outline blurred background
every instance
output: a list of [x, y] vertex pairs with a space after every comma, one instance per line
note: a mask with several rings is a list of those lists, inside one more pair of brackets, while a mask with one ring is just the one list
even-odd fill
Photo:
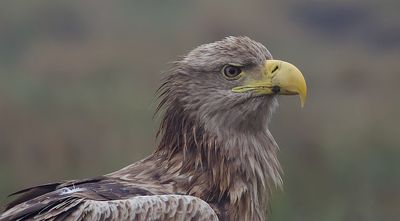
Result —
[[0, 199], [5, 203], [7, 194], [25, 187], [53, 181], [96, 176], [116, 170], [151, 153], [156, 144], [155, 133], [160, 119], [152, 119], [157, 101], [154, 95], [160, 81], [160, 72], [168, 68], [167, 64], [200, 44], [215, 41], [230, 35], [246, 35], [266, 45], [275, 58], [290, 61], [303, 71], [309, 87], [309, 96], [305, 108], [301, 109], [297, 98], [282, 97], [270, 127], [281, 149], [279, 156], [284, 169], [284, 191], [277, 190], [273, 195], [271, 221], [298, 220], [317, 221], [356, 220], [387, 221], [400, 220], [400, 101], [399, 97], [400, 67], [400, 2], [396, 0], [366, 1], [308, 1], [282, 0], [273, 2], [263, 1], [160, 1], [116, 1], [41, 0], [37, 1], [0, 1]]

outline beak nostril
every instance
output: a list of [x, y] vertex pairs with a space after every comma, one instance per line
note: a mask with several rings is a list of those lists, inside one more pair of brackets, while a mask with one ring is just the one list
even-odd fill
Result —
[[272, 70], [271, 73], [273, 73], [278, 70], [279, 66], [277, 65], [275, 65]]
[[280, 87], [278, 86], [273, 86], [272, 89], [271, 89], [274, 94], [278, 94], [280, 91]]

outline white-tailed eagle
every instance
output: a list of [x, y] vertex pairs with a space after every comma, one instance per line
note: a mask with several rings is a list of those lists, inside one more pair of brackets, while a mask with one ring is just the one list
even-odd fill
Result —
[[159, 90], [160, 103], [157, 111], [163, 111], [162, 119], [158, 134], [160, 141], [153, 154], [116, 172], [89, 179], [51, 183], [16, 192], [17, 198], [11, 202], [0, 216], [0, 221], [23, 220], [69, 220], [73, 221], [88, 220], [123, 220], [242, 220], [261, 221], [266, 219], [271, 187], [280, 186], [282, 182], [280, 175], [281, 169], [277, 157], [278, 147], [267, 127], [272, 113], [277, 104], [277, 95], [300, 95], [302, 106], [306, 96], [306, 84], [303, 76], [296, 67], [284, 61], [274, 60], [268, 50], [261, 44], [246, 37], [228, 37], [220, 41], [199, 46], [177, 61], [166, 72]]

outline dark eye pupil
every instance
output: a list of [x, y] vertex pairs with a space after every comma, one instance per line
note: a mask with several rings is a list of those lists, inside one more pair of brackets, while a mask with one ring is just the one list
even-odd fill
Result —
[[224, 71], [224, 72], [227, 77], [235, 77], [241, 73], [241, 69], [239, 67], [231, 66], [227, 66]]

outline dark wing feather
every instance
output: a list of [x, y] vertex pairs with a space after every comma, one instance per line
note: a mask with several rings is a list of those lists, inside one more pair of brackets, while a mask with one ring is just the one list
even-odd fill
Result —
[[29, 188], [27, 188], [11, 194], [8, 196], [12, 196], [19, 195], [16, 199], [7, 204], [6, 209], [7, 210], [19, 204], [47, 193], [55, 190], [61, 183], [49, 183], [51, 184], [46, 184]]
[[66, 203], [70, 202], [68, 196], [61, 196], [57, 193], [51, 192], [53, 193], [48, 193], [33, 199], [29, 200], [7, 210], [2, 214], [0, 216], [0, 221], [23, 220], [29, 220], [39, 214], [44, 214], [53, 209], [61, 206], [62, 205], [66, 205]]
[[32, 187], [21, 190], [11, 194], [8, 196], [18, 196], [14, 200], [7, 204], [6, 209], [7, 210], [17, 205], [45, 194], [56, 190], [57, 189], [64, 187], [77, 186], [88, 183], [95, 183], [106, 179], [105, 177], [101, 176], [99, 177], [81, 180], [74, 180], [68, 181], [64, 183], [60, 182], [50, 183]]

